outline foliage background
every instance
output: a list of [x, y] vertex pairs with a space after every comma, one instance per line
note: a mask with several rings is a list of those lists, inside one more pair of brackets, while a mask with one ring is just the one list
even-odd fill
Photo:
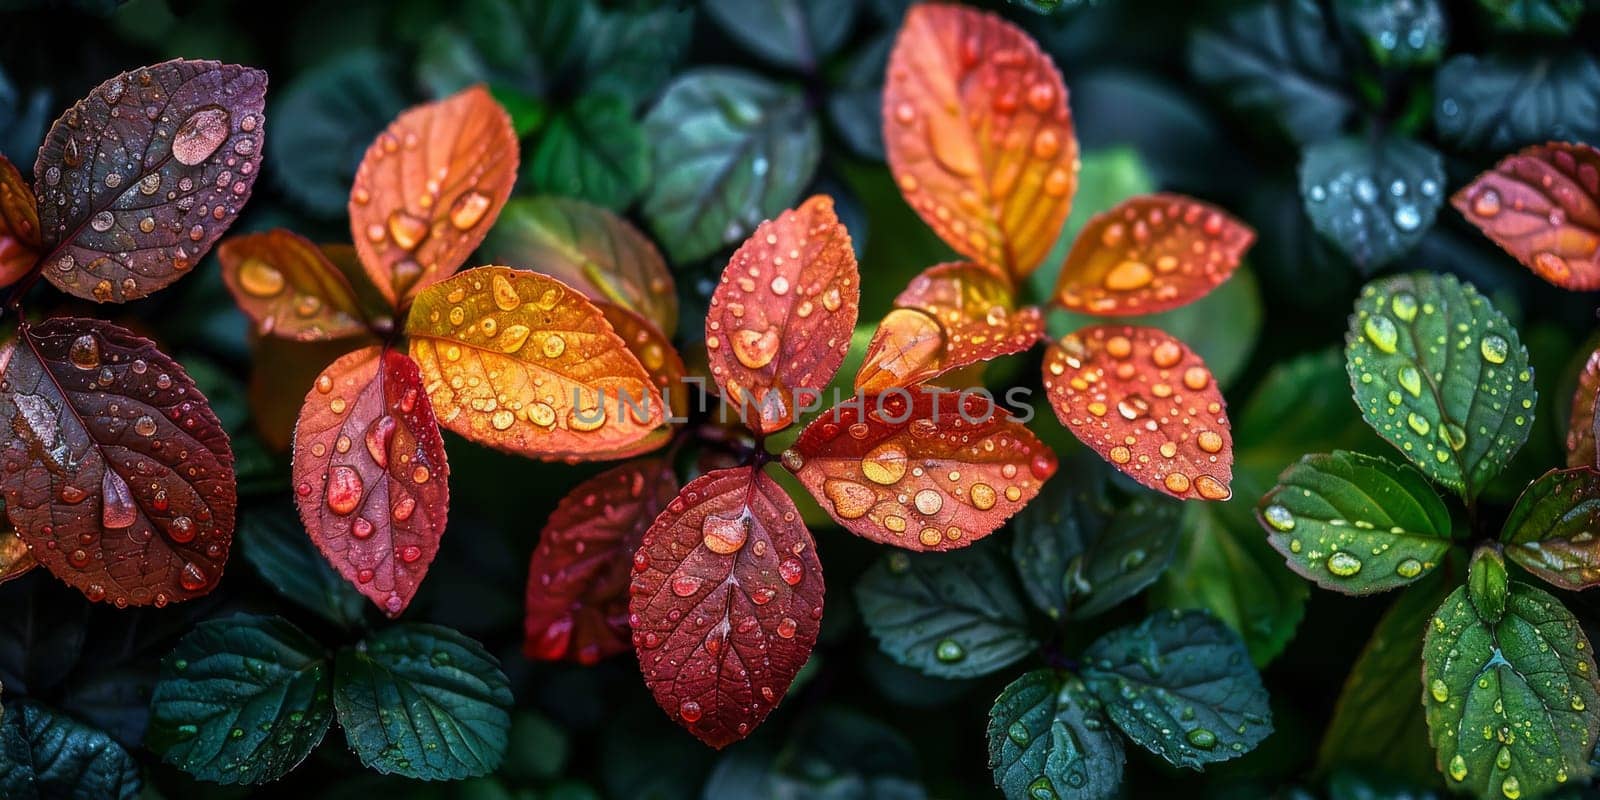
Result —
[[[1297, 170], [1305, 142], [1343, 134], [1407, 133], [1442, 153], [1448, 193], [1519, 145], [1593, 130], [1600, 85], [1592, 54], [1600, 13], [1557, 37], [1506, 34], [1474, 3], [1450, 3], [1445, 54], [1523, 53], [1549, 64], [1577, 58], [1587, 69], [1556, 71], [1552, 116], [1524, 124], [1516, 141], [1469, 149], [1439, 140], [1434, 68], [1383, 67], [1329, 4], [1103, 0], [1040, 17], [1018, 6], [996, 6], [1036, 35], [1065, 75], [1085, 165], [1071, 229], [1124, 194], [1156, 186], [1218, 202], [1255, 226], [1260, 238], [1244, 273], [1206, 303], [1169, 320], [1226, 378], [1235, 421], [1255, 393], [1280, 404], [1256, 461], [1269, 477], [1303, 452], [1348, 443], [1356, 413], [1339, 359], [1301, 361], [1298, 373], [1273, 369], [1341, 345], [1351, 302], [1366, 275], [1313, 230], [1298, 193]], [[829, 583], [828, 612], [818, 652], [783, 705], [752, 739], [715, 754], [669, 723], [652, 702], [628, 656], [591, 668], [529, 663], [520, 653], [525, 565], [544, 519], [565, 490], [601, 467], [545, 465], [451, 442], [453, 512], [438, 560], [407, 618], [452, 626], [483, 641], [502, 661], [516, 691], [518, 712], [507, 765], [497, 777], [445, 788], [368, 775], [333, 735], [297, 773], [256, 793], [328, 797], [733, 797], [777, 771], [793, 796], [978, 797], [994, 793], [983, 751], [990, 702], [1022, 666], [969, 682], [929, 679], [884, 657], [855, 612], [852, 584], [881, 551], [834, 529], [818, 535]], [[483, 49], [529, 46], [484, 20], [514, 18], [540, 47], [586, 47], [550, 11], [573, 0], [371, 0], [259, 3], [195, 0], [0, 1], [0, 148], [27, 172], [44, 130], [59, 111], [112, 73], [172, 57], [211, 58], [263, 67], [271, 74], [265, 171], [235, 232], [285, 226], [323, 242], [349, 239], [342, 203], [361, 150], [396, 111], [450, 89], [441, 32], [459, 31]], [[1256, 752], [1195, 777], [1130, 750], [1129, 797], [1177, 788], [1217, 796], [1288, 786], [1330, 790], [1317, 748], [1346, 674], [1390, 598], [1353, 599], [1312, 591], [1284, 568], [1247, 514], [1190, 510], [1174, 566], [1153, 591], [1093, 620], [1072, 624], [1057, 644], [1067, 653], [1158, 605], [1206, 605], [1243, 630], [1271, 694], [1277, 732]], [[8, 696], [30, 696], [108, 730], [141, 759], [153, 797], [242, 797], [246, 791], [194, 784], [139, 747], [159, 658], [198, 620], [245, 610], [283, 614], [330, 644], [359, 637], [284, 599], [237, 549], [221, 588], [205, 600], [163, 610], [119, 611], [89, 604], [42, 572], [0, 588], [0, 677]], [[801, 88], [822, 129], [822, 163], [806, 189], [834, 193], [862, 253], [865, 331], [916, 272], [951, 255], [903, 203], [871, 142], [883, 54], [905, 0], [814, 0], [819, 11], [851, 20], [837, 47], [812, 70], [777, 69], [742, 43], [778, 32], [735, 38], [694, 3], [604, 2], [614, 14], [681, 12], [692, 17], [678, 71], [699, 65], [736, 65]], [[256, 541], [297, 543], [286, 460], [254, 433], [247, 398], [254, 359], [307, 358], [302, 353], [258, 353], [210, 258], [195, 275], [153, 298], [115, 310], [186, 364], [231, 430], [240, 461], [243, 551]], [[1561, 461], [1560, 438], [1575, 358], [1594, 321], [1591, 299], [1544, 285], [1444, 208], [1418, 245], [1390, 267], [1454, 272], [1477, 285], [1518, 324], [1539, 374], [1539, 425], [1482, 516], [1497, 521], [1524, 482]], [[1282, 45], [1285, 63], [1261, 62], [1259, 94], [1297, 92], [1277, 109], [1237, 103], [1250, 89], [1199, 80], [1217, 66], [1191, 56], [1194, 41], [1231, 15], [1265, 5], [1282, 11], [1279, 28], [1245, 26], [1246, 34]], [[521, 126], [578, 102], [582, 83], [560, 75], [542, 82], [491, 84]], [[678, 340], [694, 351], [711, 282], [726, 262], [726, 253], [674, 266], [684, 307]], [[1095, 469], [1046, 411], [1033, 427], [1062, 454], [1064, 479]], [[1036, 352], [992, 368], [990, 385], [1036, 381]], [[633, 158], [651, 143], [625, 123], [595, 132]], [[1336, 794], [1381, 777], [1351, 766], [1333, 771]], [[1286, 129], [1284, 109], [1344, 109]], [[1563, 597], [1594, 636], [1595, 601]], [[273, 402], [292, 415], [302, 388], [282, 386]], [[1247, 505], [1266, 487], [1234, 485]], [[1307, 70], [1320, 57], [1336, 56], [1334, 70]], [[526, 166], [542, 131], [523, 140]], [[517, 195], [539, 192], [524, 172]], [[1414, 683], [1414, 666], [1392, 679]]]

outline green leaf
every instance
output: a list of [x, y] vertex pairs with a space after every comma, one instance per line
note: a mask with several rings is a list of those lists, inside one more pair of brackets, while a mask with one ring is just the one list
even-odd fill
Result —
[[1500, 537], [1511, 560], [1546, 581], [1560, 588], [1576, 591], [1600, 586], [1600, 542], [1595, 535], [1600, 529], [1600, 472], [1589, 466], [1563, 470], [1551, 470], [1527, 487], [1505, 522]]
[[145, 743], [167, 762], [200, 779], [223, 784], [257, 784], [277, 780], [292, 771], [323, 740], [332, 716], [333, 671], [323, 649], [302, 631], [280, 617], [240, 616], [204, 622], [183, 638], [162, 663], [161, 678], [151, 698], [151, 720]]
[[866, 625], [879, 642], [880, 649], [897, 662], [936, 677], [963, 678], [987, 674], [1020, 660], [1038, 645], [1027, 628], [1026, 609], [1012, 585], [1003, 562], [991, 547], [976, 546], [948, 553], [913, 555], [896, 551], [878, 560], [862, 575], [856, 587], [857, 602]]
[[1345, 69], [1340, 49], [1316, 0], [1270, 0], [1236, 11], [1218, 28], [1199, 31], [1191, 40], [1189, 50], [1190, 71], [1202, 83], [1223, 94], [1230, 104], [1242, 112], [1259, 112], [1275, 119], [1295, 142], [1305, 144], [1337, 135], [1356, 106], [1344, 82]]
[[1437, 768], [1449, 778], [1449, 786], [1485, 797], [1539, 797], [1564, 784], [1578, 784], [1592, 772], [1588, 762], [1600, 725], [1600, 688], [1589, 642], [1575, 619], [1554, 597], [1529, 585], [1511, 581], [1507, 589], [1503, 616], [1493, 622], [1483, 619], [1466, 586], [1455, 590], [1432, 617], [1423, 646], [1422, 696]]
[[1438, 0], [1345, 0], [1334, 5], [1342, 22], [1354, 30], [1362, 39], [1375, 63], [1387, 67], [1405, 67], [1429, 65], [1437, 62], [1442, 54], [1448, 35], [1445, 17]]
[[1556, 35], [1570, 33], [1583, 13], [1585, 6], [1584, 0], [1478, 0], [1479, 5], [1494, 15], [1496, 28], [1507, 31]]
[[286, 504], [250, 510], [240, 515], [237, 535], [243, 556], [282, 597], [347, 630], [361, 626], [369, 602], [336, 572], [310, 541], [296, 512]]
[[1317, 143], [1306, 150], [1299, 168], [1302, 203], [1315, 228], [1363, 270], [1370, 271], [1391, 262], [1413, 248], [1431, 228], [1443, 199], [1444, 173], [1440, 156], [1426, 145], [1398, 136], [1374, 140], [1360, 136]]
[[988, 728], [989, 760], [996, 784], [1009, 800], [1036, 800], [1041, 797], [1067, 797], [1082, 800], [1108, 800], [1115, 797], [1122, 780], [1124, 754], [1122, 741], [1109, 727], [1100, 704], [1077, 677], [1042, 668], [1024, 674], [1006, 687], [990, 710]]
[[477, 642], [447, 627], [405, 623], [378, 633], [358, 646], [338, 653], [334, 696], [338, 719], [361, 763], [382, 773], [427, 780], [453, 780], [488, 774], [498, 768], [505, 754], [513, 700], [508, 681], [496, 660]]
[[646, 136], [654, 145], [654, 180], [641, 209], [659, 240], [675, 263], [695, 261], [740, 241], [762, 221], [793, 205], [814, 172], [820, 157], [820, 132], [802, 94], [748, 73], [728, 69], [700, 68], [679, 75], [644, 119]]
[[1171, 610], [1156, 613], [1138, 625], [1115, 630], [1090, 645], [1084, 654], [1083, 678], [1090, 691], [1104, 704], [1107, 715], [1135, 742], [1177, 766], [1201, 769], [1204, 764], [1228, 760], [1252, 749], [1273, 731], [1268, 697], [1239, 637], [1225, 625], [1206, 612]]
[[1371, 594], [1403, 586], [1434, 570], [1451, 546], [1451, 513], [1421, 473], [1410, 467], [1354, 452], [1338, 451], [1331, 454], [1308, 455], [1285, 471], [1274, 488], [1260, 502], [1257, 514], [1272, 546], [1282, 554], [1291, 570], [1327, 589], [1351, 595]]
[[860, 156], [881, 163], [885, 157], [882, 129], [882, 92], [884, 76], [894, 38], [892, 34], [885, 33], [863, 45], [849, 57], [828, 97], [828, 113], [835, 129], [850, 149]]
[[[648, 10], [621, 8], [601, 12], [588, 36], [581, 40], [573, 37], [570, 30], [557, 30], [554, 35], [579, 43], [583, 56], [583, 66], [577, 77], [584, 93], [606, 93], [629, 98], [636, 109], [659, 93], [661, 89], [677, 73], [687, 54], [693, 33], [694, 11], [690, 4], [662, 3]], [[558, 5], [572, 0], [548, 0]]]
[[1522, 147], [1551, 140], [1596, 141], [1600, 136], [1600, 62], [1583, 50], [1572, 49], [1551, 53], [1495, 54], [1484, 57], [1463, 54], [1452, 57], [1436, 72], [1434, 121], [1440, 140], [1459, 150], [1503, 154]]
[[702, 4], [709, 16], [730, 36], [747, 50], [778, 66], [810, 73], [842, 44], [849, 32], [858, 0], [705, 0]]
[[1493, 545], [1486, 544], [1480, 546], [1474, 554], [1469, 566], [1467, 587], [1468, 597], [1482, 620], [1491, 625], [1498, 622], [1503, 617], [1509, 592], [1509, 584], [1503, 556]]
[[0, 796], [10, 800], [133, 800], [140, 795], [142, 780], [138, 766], [131, 756], [104, 732], [28, 700], [7, 701], [0, 723]]
[[642, 127], [634, 120], [630, 104], [626, 99], [609, 95], [586, 95], [550, 120], [521, 177], [537, 191], [581, 199], [612, 210], [624, 210], [640, 195], [649, 179], [650, 165], [649, 146]]
[[1471, 499], [1509, 462], [1527, 438], [1537, 397], [1526, 352], [1515, 329], [1475, 288], [1449, 275], [1415, 273], [1376, 281], [1364, 287], [1346, 337], [1346, 362], [1355, 397], [1369, 425], [1433, 479]]
[[387, 60], [372, 51], [356, 51], [330, 60], [297, 76], [268, 106], [273, 134], [265, 138], [272, 174], [279, 189], [312, 214], [324, 217], [344, 217], [356, 169], [371, 141], [406, 104]]

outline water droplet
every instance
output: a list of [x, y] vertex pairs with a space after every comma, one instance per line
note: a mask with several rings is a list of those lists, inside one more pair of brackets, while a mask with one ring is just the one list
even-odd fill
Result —
[[724, 517], [713, 514], [707, 515], [702, 525], [703, 541], [707, 548], [716, 554], [727, 555], [735, 553], [742, 548], [747, 540], [752, 519], [747, 513], [741, 513], [733, 517]]
[[193, 592], [203, 589], [209, 582], [208, 576], [200, 566], [191, 561], [186, 563], [180, 573], [180, 584], [183, 589]]
[[963, 647], [952, 638], [944, 638], [936, 644], [935, 656], [940, 662], [949, 663], [958, 662], [965, 658], [966, 653]]
[[1464, 781], [1467, 776], [1468, 772], [1463, 756], [1458, 753], [1451, 758], [1448, 767], [1449, 774], [1452, 779], [1458, 782]]
[[545, 357], [553, 359], [559, 357], [565, 352], [566, 346], [565, 338], [558, 334], [553, 333], [546, 336], [542, 344], [542, 351]]
[[700, 590], [704, 583], [702, 579], [694, 575], [678, 574], [671, 579], [670, 587], [674, 595], [681, 597], [690, 597]]
[[1473, 199], [1471, 208], [1473, 213], [1481, 217], [1492, 217], [1498, 214], [1501, 209], [1500, 197], [1494, 189], [1486, 189]]
[[907, 454], [903, 447], [893, 441], [878, 446], [864, 456], [861, 463], [862, 472], [870, 480], [881, 485], [892, 485], [902, 480], [907, 468]]
[[202, 163], [218, 149], [228, 135], [230, 117], [228, 111], [218, 106], [208, 106], [193, 113], [179, 127], [172, 139], [171, 149], [174, 159], [183, 165], [193, 166]]
[[451, 224], [459, 230], [467, 230], [478, 224], [483, 218], [491, 203], [491, 199], [485, 194], [475, 191], [469, 191], [458, 198], [453, 205], [450, 214]]
[[1211, 750], [1217, 745], [1217, 738], [1215, 733], [1208, 729], [1204, 728], [1195, 728], [1189, 731], [1186, 738], [1191, 745], [1199, 749], [1206, 750]]
[[1436, 702], [1443, 703], [1448, 701], [1450, 696], [1449, 689], [1442, 679], [1436, 679], [1431, 681], [1429, 688], [1430, 694]]
[[1396, 326], [1388, 317], [1379, 314], [1375, 314], [1368, 317], [1363, 328], [1366, 338], [1380, 351], [1391, 354], [1396, 352], [1398, 340], [1398, 332]]
[[798, 559], [791, 557], [787, 557], [779, 564], [779, 574], [781, 579], [790, 586], [796, 586], [802, 581], [804, 574], [804, 567]]
[[1008, 737], [1019, 746], [1026, 747], [1031, 739], [1031, 735], [1025, 726], [1020, 721], [1011, 723], [1008, 729]]
[[1331, 573], [1340, 577], [1349, 577], [1358, 573], [1363, 566], [1361, 561], [1353, 555], [1344, 551], [1336, 551], [1327, 558], [1326, 566]]
[[1422, 388], [1420, 374], [1412, 365], [1403, 365], [1398, 369], [1397, 376], [1398, 381], [1403, 388], [1414, 397], [1420, 397]]
[[1513, 775], [1505, 778], [1502, 783], [1501, 788], [1502, 794], [1509, 800], [1518, 800], [1521, 796], [1520, 783], [1517, 777]]
[[238, 276], [241, 288], [248, 294], [259, 297], [271, 297], [281, 292], [286, 284], [285, 278], [279, 270], [259, 259], [249, 258], [241, 266]]
[[195, 538], [197, 527], [192, 518], [181, 515], [172, 519], [168, 527], [169, 537], [174, 541], [180, 543], [189, 543]]
[[1153, 279], [1154, 273], [1148, 265], [1141, 261], [1127, 260], [1119, 263], [1108, 272], [1103, 280], [1103, 284], [1106, 289], [1114, 291], [1133, 291], [1149, 285]]
[[779, 333], [774, 327], [761, 331], [743, 329], [735, 331], [731, 339], [734, 354], [742, 365], [751, 369], [759, 369], [768, 365], [776, 355], [780, 341]]
[[90, 370], [98, 368], [100, 364], [100, 355], [98, 341], [95, 335], [86, 333], [79, 336], [73, 341], [69, 348], [68, 358], [75, 367], [84, 370]]
[[1263, 512], [1263, 516], [1274, 529], [1285, 532], [1294, 530], [1296, 523], [1292, 514], [1285, 506], [1274, 504], [1266, 507]]
[[914, 504], [918, 511], [925, 515], [932, 515], [937, 513], [942, 509], [943, 499], [939, 492], [931, 489], [924, 489], [917, 492], [913, 499]]
[[102, 523], [104, 527], [112, 529], [129, 528], [137, 520], [138, 512], [130, 487], [122, 477], [108, 466], [103, 473], [101, 490], [102, 494]]
[[990, 510], [996, 503], [998, 497], [994, 488], [984, 483], [975, 483], [970, 490], [970, 496], [973, 506], [980, 510]]
[[362, 479], [353, 468], [343, 465], [333, 467], [329, 474], [326, 490], [326, 503], [330, 510], [339, 515], [347, 515], [355, 511], [361, 501], [364, 489]]
[[702, 717], [702, 710], [700, 705], [696, 702], [692, 700], [684, 700], [679, 707], [680, 716], [685, 722], [692, 723], [697, 722]]
[[1421, 562], [1416, 559], [1410, 559], [1408, 558], [1400, 562], [1396, 567], [1396, 573], [1403, 578], [1413, 578], [1417, 576], [1421, 573], [1423, 566]]
[[1481, 355], [1487, 362], [1498, 365], [1505, 362], [1509, 353], [1509, 344], [1505, 338], [1495, 334], [1488, 334], [1481, 339], [1480, 346]]
[[389, 235], [400, 248], [407, 251], [414, 250], [419, 244], [428, 231], [427, 222], [400, 209], [391, 212], [387, 220], [387, 230]]

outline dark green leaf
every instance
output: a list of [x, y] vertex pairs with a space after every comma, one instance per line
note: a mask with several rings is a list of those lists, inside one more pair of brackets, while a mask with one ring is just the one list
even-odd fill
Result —
[[1352, 137], [1319, 143], [1307, 149], [1300, 166], [1300, 189], [1305, 210], [1317, 230], [1338, 247], [1360, 268], [1369, 271], [1388, 263], [1409, 251], [1431, 228], [1443, 199], [1444, 174], [1440, 156], [1426, 145], [1396, 136], [1375, 140], [1364, 137]]
[[166, 761], [203, 780], [225, 784], [257, 784], [279, 779], [295, 768], [322, 741], [332, 716], [332, 668], [322, 648], [299, 629], [280, 617], [238, 616], [201, 623], [163, 660], [161, 678], [150, 701], [152, 714], [146, 744]]
[[734, 748], [718, 762], [700, 796], [704, 800], [727, 798], [772, 798], [776, 800], [925, 800], [927, 793], [916, 781], [917, 751], [894, 729], [857, 711], [826, 707], [810, 719], [786, 748], [776, 756], [762, 749]]
[[1117, 796], [1125, 759], [1122, 740], [1110, 729], [1100, 704], [1077, 677], [1044, 669], [1027, 672], [1007, 686], [990, 710], [988, 729], [989, 759], [996, 783], [1009, 800], [1037, 800], [1041, 797], [1063, 797], [1081, 800], [1105, 800]]
[[355, 51], [303, 72], [274, 98], [269, 114], [273, 121], [273, 134], [266, 139], [275, 182], [282, 191], [313, 214], [326, 217], [343, 217], [356, 169], [371, 141], [406, 104], [387, 61], [371, 51]]
[[345, 629], [354, 629], [362, 623], [368, 601], [336, 572], [311, 542], [296, 512], [287, 506], [257, 507], [240, 515], [237, 535], [243, 556], [282, 597]]
[[650, 167], [649, 147], [642, 128], [633, 118], [631, 104], [624, 98], [608, 95], [587, 95], [578, 99], [572, 107], [554, 116], [549, 122], [522, 175], [537, 191], [580, 199], [614, 210], [621, 210], [630, 205], [648, 183]]
[[1037, 644], [1028, 631], [1025, 607], [1012, 585], [1004, 564], [990, 547], [978, 546], [943, 554], [908, 554], [896, 551], [880, 559], [863, 574], [855, 590], [860, 612], [883, 652], [900, 663], [937, 677], [962, 678], [987, 674], [1008, 665], [1028, 654]]
[[704, 0], [703, 5], [710, 17], [736, 41], [748, 50], [776, 65], [810, 73], [842, 44], [849, 32], [858, 0]]
[[1600, 690], [1590, 644], [1574, 618], [1553, 596], [1529, 585], [1511, 581], [1504, 599], [1504, 613], [1496, 623], [1483, 619], [1466, 586], [1456, 589], [1441, 605], [1428, 626], [1423, 648], [1422, 697], [1437, 766], [1449, 779], [1449, 786], [1484, 797], [1539, 797], [1566, 783], [1577, 784], [1592, 772], [1588, 762], [1600, 724]]
[[1103, 703], [1107, 714], [1132, 740], [1175, 765], [1199, 769], [1205, 764], [1232, 759], [1253, 748], [1273, 730], [1267, 695], [1238, 635], [1206, 612], [1170, 610], [1156, 613], [1138, 625], [1119, 629], [1097, 640], [1085, 651], [1083, 677], [1090, 691]]
[[1464, 54], [1452, 57], [1436, 72], [1434, 124], [1440, 139], [1455, 149], [1502, 154], [1527, 145], [1553, 140], [1586, 141], [1600, 140], [1600, 64], [1588, 53], [1575, 49], [1562, 52], [1524, 55], [1498, 54], [1482, 57]]
[[500, 766], [506, 750], [512, 700], [509, 684], [498, 663], [480, 644], [447, 627], [405, 623], [380, 632], [356, 647], [340, 651], [337, 660], [334, 698], [339, 721], [361, 762], [377, 771], [425, 780], [453, 780], [491, 773]]
[[[625, 8], [601, 12], [589, 36], [580, 42], [583, 58], [583, 91], [587, 93], [605, 93], [628, 97], [635, 109], [654, 97], [676, 73], [687, 52], [693, 29], [694, 11], [687, 3], [662, 3], [650, 10], [630, 10]], [[556, 35], [575, 42], [570, 31], [557, 29]], [[571, 0], [549, 0], [559, 5]]]
[[1505, 522], [1500, 538], [1506, 545], [1506, 555], [1522, 567], [1558, 587], [1570, 590], [1581, 590], [1600, 585], [1600, 543], [1595, 534], [1600, 531], [1600, 472], [1589, 466], [1563, 470], [1552, 470], [1527, 487]]
[[1436, 481], [1472, 499], [1508, 463], [1527, 438], [1537, 397], [1526, 352], [1515, 329], [1475, 288], [1449, 275], [1417, 273], [1376, 281], [1364, 287], [1346, 337], [1347, 368], [1356, 399], [1369, 425]]
[[0, 723], [0, 796], [8, 800], [134, 800], [140, 793], [142, 781], [137, 764], [124, 749], [103, 732], [32, 701], [7, 701]]
[[1478, 0], [1479, 4], [1494, 15], [1496, 26], [1502, 30], [1556, 35], [1569, 33], [1583, 13], [1585, 5], [1584, 0]]
[[801, 94], [751, 74], [733, 70], [706, 68], [681, 74], [646, 116], [645, 131], [654, 148], [654, 181], [644, 201], [643, 214], [673, 260], [680, 263], [697, 260], [743, 240], [755, 226], [792, 205], [814, 172], [820, 156], [820, 134]]
[[1438, 0], [1345, 0], [1335, 5], [1342, 21], [1361, 37], [1373, 59], [1380, 66], [1407, 67], [1431, 64], [1438, 61], [1445, 47], [1448, 32], [1443, 11]]
[[885, 33], [864, 45], [850, 57], [843, 67], [841, 76], [828, 98], [829, 117], [840, 136], [857, 155], [881, 162], [885, 157], [882, 129], [882, 88], [893, 38], [891, 34]]
[[1497, 623], [1503, 617], [1509, 592], [1509, 583], [1503, 556], [1494, 546], [1486, 544], [1479, 547], [1473, 555], [1468, 572], [1467, 591], [1468, 597], [1482, 621], [1490, 625]]
[[1308, 455], [1285, 471], [1274, 488], [1260, 501], [1258, 515], [1273, 547], [1284, 556], [1290, 569], [1327, 589], [1353, 595], [1371, 594], [1405, 585], [1430, 572], [1439, 564], [1451, 545], [1451, 520], [1449, 511], [1422, 474], [1409, 466], [1393, 464], [1383, 459], [1345, 451]]

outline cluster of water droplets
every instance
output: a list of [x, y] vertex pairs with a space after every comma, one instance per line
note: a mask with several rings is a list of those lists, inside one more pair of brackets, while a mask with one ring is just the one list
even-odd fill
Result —
[[[1422, 147], [1399, 142], [1382, 143], [1373, 151], [1364, 141], [1342, 140], [1319, 146], [1307, 159], [1301, 175], [1302, 193], [1314, 225], [1360, 264], [1384, 263], [1411, 247], [1432, 224], [1442, 199], [1443, 172], [1438, 155]], [[1389, 165], [1403, 164], [1414, 173], [1408, 177]]]
[[1063, 280], [1056, 297], [1065, 308], [1101, 314], [1136, 314], [1176, 307], [1210, 290], [1231, 275], [1252, 238], [1247, 228], [1227, 218], [1220, 210], [1190, 199], [1169, 195], [1136, 198], [1090, 222], [1063, 269]]

